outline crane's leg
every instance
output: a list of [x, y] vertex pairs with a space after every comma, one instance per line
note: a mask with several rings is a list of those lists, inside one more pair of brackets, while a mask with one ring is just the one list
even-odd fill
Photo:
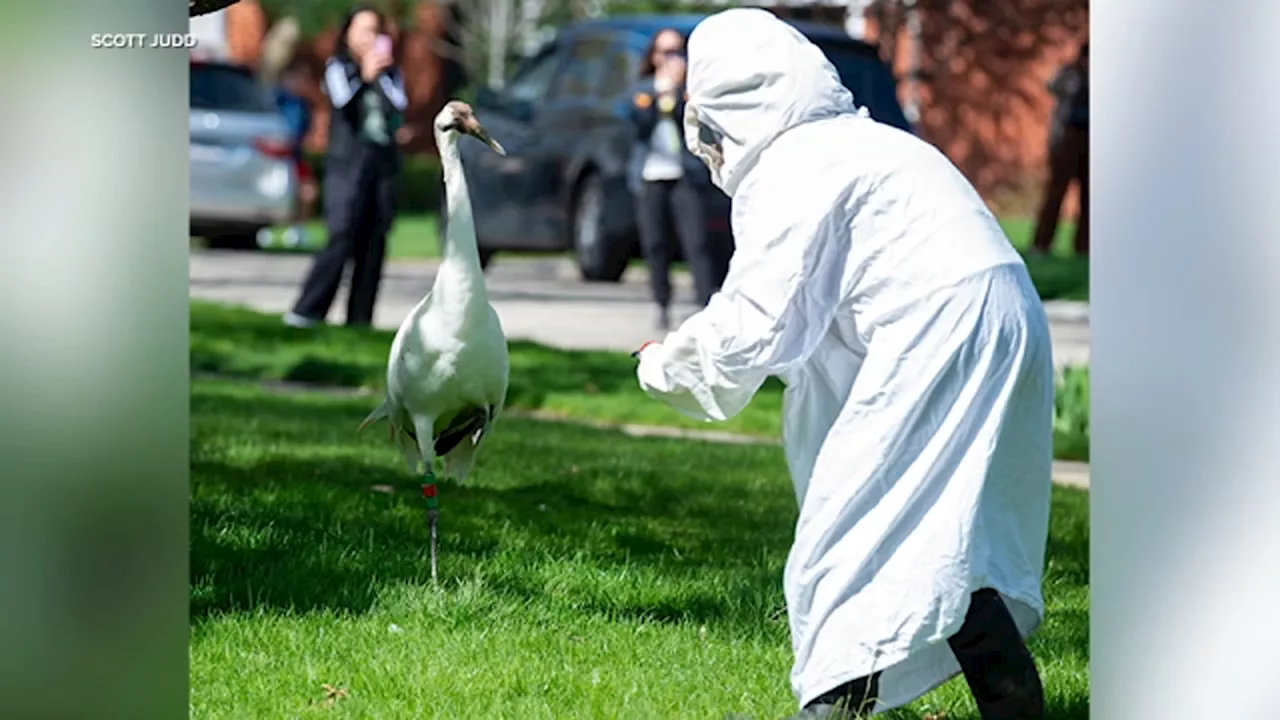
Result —
[[434, 475], [429, 472], [424, 478], [423, 493], [426, 500], [427, 509], [426, 511], [430, 534], [431, 574], [433, 583], [438, 582], [438, 499], [437, 494], [438, 490], [435, 481]]
[[423, 495], [426, 500], [426, 512], [430, 536], [431, 572], [433, 584], [438, 582], [438, 490], [434, 473], [435, 463], [433, 418], [414, 418], [417, 449], [423, 463], [424, 476], [423, 481]]

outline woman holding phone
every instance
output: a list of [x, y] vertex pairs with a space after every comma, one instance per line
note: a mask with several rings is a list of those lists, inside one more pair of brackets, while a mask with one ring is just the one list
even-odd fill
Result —
[[335, 298], [347, 261], [353, 262], [346, 322], [348, 326], [370, 326], [385, 259], [386, 240], [395, 215], [395, 182], [401, 163], [398, 142], [402, 142], [407, 131], [400, 126], [408, 103], [402, 75], [394, 63], [390, 38], [385, 33], [385, 20], [377, 10], [360, 5], [345, 18], [334, 53], [325, 66], [324, 85], [331, 109], [323, 193], [329, 236], [327, 247], [318, 252], [293, 310], [284, 317], [285, 323], [298, 327], [311, 327], [323, 322]]
[[712, 246], [707, 232], [703, 196], [710, 179], [705, 166], [685, 150], [682, 121], [685, 101], [685, 39], [679, 31], [669, 28], [656, 33], [641, 68], [640, 79], [634, 90], [631, 115], [636, 134], [629, 175], [636, 202], [637, 223], [642, 249], [648, 265], [653, 298], [658, 307], [657, 328], [666, 331], [670, 326], [669, 308], [672, 298], [670, 268], [674, 248], [667, 231], [668, 226], [673, 226], [693, 278], [697, 302], [704, 306], [723, 281], [727, 270], [727, 259]]

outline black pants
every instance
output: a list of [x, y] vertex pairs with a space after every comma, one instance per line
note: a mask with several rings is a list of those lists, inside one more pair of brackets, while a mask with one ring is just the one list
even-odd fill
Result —
[[347, 325], [370, 326], [385, 259], [386, 239], [395, 215], [395, 191], [396, 161], [389, 148], [361, 147], [351, 161], [333, 165], [326, 172], [323, 190], [329, 237], [327, 246], [317, 253], [293, 311], [297, 314], [315, 320], [323, 320], [332, 305], [348, 260], [353, 262], [347, 313]]
[[720, 255], [710, 242], [707, 231], [704, 206], [697, 186], [685, 178], [674, 181], [646, 181], [641, 191], [637, 208], [637, 222], [642, 249], [648, 265], [653, 299], [662, 308], [668, 308], [671, 302], [670, 266], [674, 255], [667, 228], [673, 225], [694, 280], [697, 301], [704, 306], [723, 281], [724, 273], [721, 268]]
[[1032, 246], [1043, 253], [1049, 251], [1056, 233], [1062, 205], [1070, 185], [1074, 181], [1078, 182], [1079, 198], [1079, 213], [1074, 240], [1075, 251], [1077, 255], [1085, 256], [1089, 255], [1089, 135], [1087, 126], [1067, 126], [1058, 141], [1051, 144], [1049, 156], [1049, 176], [1046, 182], [1042, 204], [1038, 216]]
[[[973, 594], [969, 610], [961, 629], [947, 641], [961, 667], [983, 720], [1041, 720], [1044, 716], [1044, 701], [1042, 685], [1033, 659], [1023, 640], [1011, 615], [996, 590], [984, 589]], [[851, 717], [862, 717], [870, 712], [878, 695], [879, 672], [860, 678], [833, 689], [806, 706], [806, 710], [818, 710], [823, 706], [837, 706]]]

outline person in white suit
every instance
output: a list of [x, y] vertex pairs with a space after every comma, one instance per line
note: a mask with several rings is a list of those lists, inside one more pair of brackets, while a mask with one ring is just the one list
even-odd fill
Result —
[[688, 41], [687, 146], [709, 166], [714, 182], [732, 198], [732, 227], [736, 248], [725, 284], [704, 309], [639, 354], [638, 379], [644, 391], [695, 418], [720, 421], [740, 413], [769, 375], [784, 380], [783, 441], [799, 507], [795, 536], [783, 581], [795, 657], [791, 680], [804, 717], [860, 717], [905, 705], [962, 671], [984, 719], [1035, 720], [1044, 716], [1043, 687], [1025, 641], [1043, 620], [1042, 576], [1050, 508], [1054, 380], [1047, 318], [1024, 264], [973, 187], [936, 147], [861, 112], [822, 52], [788, 24], [762, 9], [732, 9], [706, 18]]

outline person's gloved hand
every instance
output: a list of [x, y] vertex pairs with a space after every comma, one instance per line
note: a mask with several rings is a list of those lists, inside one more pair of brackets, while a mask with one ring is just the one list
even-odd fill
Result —
[[654, 341], [648, 341], [631, 355], [639, 361], [636, 370], [637, 380], [642, 390], [651, 395], [654, 390], [666, 390], [665, 373], [663, 368], [660, 350], [662, 349], [661, 343]]
[[647, 341], [636, 351], [635, 351], [630, 355], [634, 358], [639, 359], [645, 351], [647, 349], [661, 344], [655, 341]]

